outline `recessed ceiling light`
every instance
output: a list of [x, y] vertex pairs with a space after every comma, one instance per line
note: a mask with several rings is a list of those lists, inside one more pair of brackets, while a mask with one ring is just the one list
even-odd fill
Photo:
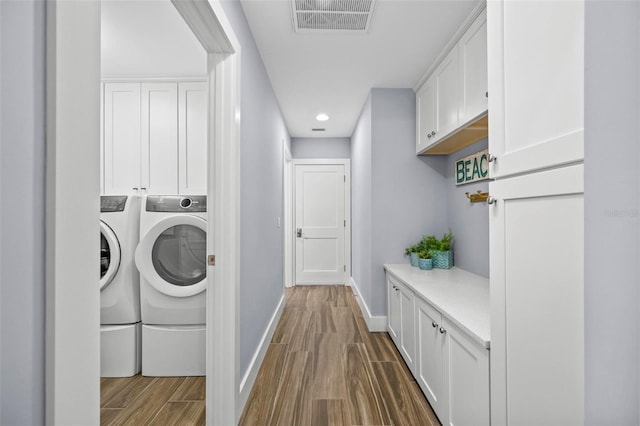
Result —
[[321, 121], [325, 121], [329, 120], [329, 116], [327, 114], [321, 113], [316, 116], [316, 120]]

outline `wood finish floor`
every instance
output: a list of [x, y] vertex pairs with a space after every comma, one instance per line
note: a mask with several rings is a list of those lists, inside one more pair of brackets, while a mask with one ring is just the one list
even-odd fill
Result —
[[[341, 286], [300, 286], [286, 290], [284, 310], [240, 420], [241, 426], [278, 425], [294, 426], [395, 425], [420, 426], [435, 426], [440, 424], [387, 333], [369, 333], [363, 317], [350, 288]], [[101, 379], [101, 425], [205, 425], [205, 377], [177, 377], [159, 378], [138, 376], [131, 378]]]
[[369, 333], [351, 288], [340, 286], [300, 286], [286, 290], [284, 310], [240, 420], [240, 426], [272, 425], [305, 426], [380, 425], [435, 426], [440, 424], [387, 333]]
[[181, 425], [205, 425], [205, 377], [145, 377], [138, 375], [131, 378], [101, 378], [101, 425], [105, 426], [128, 425], [156, 425], [160, 426]]

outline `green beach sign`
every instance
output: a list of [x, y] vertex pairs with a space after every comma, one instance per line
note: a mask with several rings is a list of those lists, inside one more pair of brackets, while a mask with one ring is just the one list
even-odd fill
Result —
[[488, 169], [489, 165], [488, 156], [488, 149], [484, 150], [468, 156], [456, 161], [455, 166], [455, 173], [456, 185], [460, 185], [479, 181], [488, 179]]

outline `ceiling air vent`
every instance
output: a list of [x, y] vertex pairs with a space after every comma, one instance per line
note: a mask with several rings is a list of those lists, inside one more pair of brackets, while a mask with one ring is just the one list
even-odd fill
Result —
[[294, 28], [296, 32], [336, 32], [363, 33], [368, 31], [374, 6], [375, 0], [291, 0], [293, 14]]
[[312, 128], [311, 130], [315, 132], [322, 132], [326, 130], [325, 128]]

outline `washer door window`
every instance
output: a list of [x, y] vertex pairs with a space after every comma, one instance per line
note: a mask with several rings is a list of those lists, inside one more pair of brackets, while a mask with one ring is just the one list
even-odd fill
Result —
[[112, 229], [105, 223], [101, 221], [100, 224], [100, 288], [101, 290], [111, 282], [117, 273], [120, 264], [121, 256], [120, 246], [116, 236]]
[[167, 217], [155, 224], [141, 240], [136, 250], [135, 259], [136, 264], [144, 279], [159, 292], [175, 297], [188, 297], [202, 292], [206, 286], [206, 221], [196, 216], [185, 214]]

